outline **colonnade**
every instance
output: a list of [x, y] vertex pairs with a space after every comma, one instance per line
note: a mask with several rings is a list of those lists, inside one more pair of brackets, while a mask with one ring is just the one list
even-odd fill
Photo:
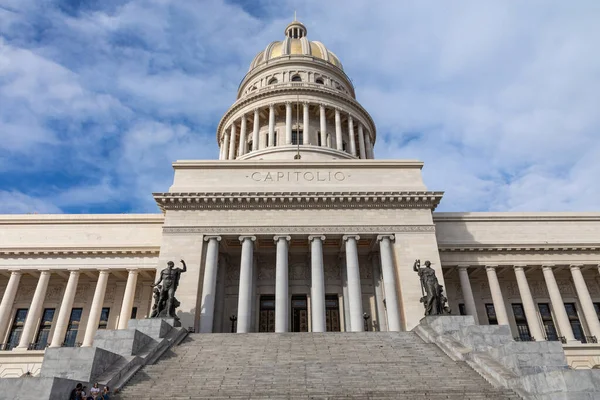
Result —
[[[339, 151], [345, 151], [350, 154], [361, 159], [374, 159], [373, 142], [370, 133], [359, 120], [355, 120], [351, 114], [347, 114], [347, 126], [345, 130], [342, 122], [343, 112], [338, 108], [334, 108], [335, 118], [335, 147], [332, 140], [328, 140], [327, 123], [327, 112], [329, 107], [324, 104], [312, 104], [308, 102], [302, 102], [302, 122], [303, 132], [301, 145], [318, 145], [320, 141], [320, 146], [334, 148]], [[248, 114], [243, 114], [238, 120], [234, 120], [223, 132], [220, 147], [220, 160], [233, 160], [250, 152], [264, 149], [269, 147], [290, 145], [299, 143], [293, 143], [293, 113], [292, 106], [297, 103], [285, 102], [285, 137], [276, 141], [275, 118], [277, 104], [270, 104], [268, 108], [268, 130], [266, 136], [260, 134], [260, 111], [257, 107], [253, 112], [253, 131], [248, 133]], [[310, 106], [318, 106], [319, 114], [319, 131], [320, 138], [317, 142], [311, 141], [311, 135], [309, 135], [310, 119]], [[349, 147], [344, 149], [345, 138]], [[238, 123], [240, 129], [238, 134]], [[251, 145], [248, 144], [251, 138]]]
[[[341, 238], [344, 244], [346, 265], [344, 272], [347, 280], [347, 290], [348, 312], [347, 331], [364, 331], [363, 321], [362, 294], [358, 253], [358, 235], [345, 235]], [[307, 237], [310, 249], [311, 267], [311, 284], [310, 291], [312, 332], [324, 332], [326, 328], [325, 277], [324, 273], [323, 250], [324, 235], [316, 234]], [[288, 332], [290, 306], [288, 293], [289, 283], [288, 271], [289, 235], [277, 235], [272, 238], [276, 245], [275, 270], [275, 332]], [[241, 253], [237, 319], [237, 333], [246, 333], [250, 331], [252, 310], [253, 274], [253, 258], [255, 235], [239, 236], [242, 247]], [[220, 236], [206, 236], [207, 249], [201, 306], [200, 323], [200, 333], [212, 333], [215, 310], [216, 279], [218, 272], [218, 251]], [[386, 298], [387, 324], [389, 331], [400, 331], [400, 316], [395, 279], [395, 269], [393, 261], [393, 235], [377, 235]]]
[[[41, 270], [32, 300], [29, 307], [19, 342], [15, 350], [28, 350], [35, 339], [39, 326], [50, 278], [54, 271], [48, 270]], [[62, 347], [68, 327], [80, 277], [82, 271], [78, 269], [70, 269], [69, 274], [57, 317], [54, 322], [54, 330], [50, 342], [50, 347]], [[91, 346], [99, 325], [109, 277], [111, 273], [109, 269], [97, 269], [98, 276], [88, 317], [82, 346]], [[9, 326], [12, 311], [21, 278], [24, 272], [23, 270], [12, 270], [7, 287], [0, 303], [0, 334], [2, 338], [6, 337]], [[117, 329], [126, 329], [132, 312], [139, 269], [128, 269], [128, 273], [124, 296], [120, 312]]]
[[[558, 328], [567, 343], [576, 341], [554, 273], [555, 265], [542, 265], [542, 272]], [[527, 323], [531, 336], [537, 340], [545, 340], [546, 336], [544, 328], [537, 314], [536, 306], [527, 279], [524, 266], [516, 264], [513, 268]], [[570, 270], [579, 302], [591, 335], [600, 339], [600, 322], [581, 270], [582, 265], [571, 265]], [[509, 324], [509, 320], [505, 305], [504, 299], [497, 275], [497, 266], [485, 266], [493, 304], [498, 324]], [[466, 313], [473, 316], [478, 323], [478, 318], [476, 310], [476, 305], [471, 286], [468, 271], [469, 266], [458, 266], [459, 276]]]

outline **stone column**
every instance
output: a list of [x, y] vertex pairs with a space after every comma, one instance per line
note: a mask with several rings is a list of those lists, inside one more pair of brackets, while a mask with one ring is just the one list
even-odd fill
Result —
[[233, 161], [236, 157], [236, 128], [235, 123], [232, 123], [231, 128], [230, 140], [229, 153], [228, 158]]
[[315, 332], [326, 332], [326, 327], [325, 292], [325, 285], [323, 259], [323, 241], [325, 240], [325, 236], [319, 235], [312, 235], [308, 237], [311, 247], [311, 301], [312, 331]]
[[357, 235], [343, 235], [343, 241], [345, 242], [347, 274], [349, 298], [351, 329], [354, 332], [359, 332], [364, 331], [363, 321], [362, 294], [359, 266], [357, 242], [361, 237]]
[[17, 349], [24, 350], [28, 350], [29, 344], [33, 342], [36, 331], [43, 308], [44, 301], [50, 278], [52, 272], [45, 270], [47, 271], [41, 271], [31, 304], [29, 308], [21, 337]]
[[600, 322], [596, 313], [595, 308], [585, 281], [582, 274], [580, 265], [571, 265], [570, 268], [577, 294], [579, 300], [591, 335], [595, 336], [598, 339], [600, 339]]
[[255, 151], [259, 149], [259, 139], [260, 121], [259, 110], [254, 108], [253, 134], [252, 139], [252, 151]]
[[127, 329], [129, 319], [131, 319], [131, 315], [132, 311], [138, 274], [138, 269], [128, 269], [128, 278], [126, 284], [123, 300], [121, 308], [119, 320], [117, 329]]
[[238, 156], [242, 156], [242, 155], [246, 154], [247, 142], [247, 119], [245, 114], [243, 114], [241, 118], [240, 140], [238, 152]]
[[307, 102], [303, 102], [303, 145], [307, 145], [310, 144], [309, 137], [309, 130], [310, 126], [309, 117], [309, 103]]
[[366, 159], [367, 157], [365, 149], [365, 142], [363, 126], [361, 122], [359, 122], [358, 127], [358, 132], [359, 150], [359, 154], [361, 159]]
[[381, 262], [384, 284], [384, 288], [386, 296], [386, 305], [388, 320], [388, 331], [401, 331], [400, 315], [397, 292], [396, 294], [395, 270], [393, 258], [392, 243], [395, 239], [394, 235], [380, 235], [376, 237], [380, 245], [380, 254]]
[[223, 145], [223, 159], [226, 160], [228, 159], [229, 151], [230, 133], [227, 131], [226, 130], [224, 134]]
[[503, 297], [498, 279], [496, 273], [495, 266], [486, 266], [486, 271], [488, 278], [492, 299], [497, 319], [499, 325], [509, 325], [509, 321]]
[[268, 136], [268, 147], [276, 146], [275, 145], [275, 129], [274, 131], [275, 123], [275, 115], [274, 104], [270, 104], [269, 107], [269, 115]]
[[357, 156], [356, 149], [354, 126], [353, 119], [351, 115], [349, 115], [348, 118], [349, 142], [350, 140], [350, 152], [353, 156]]
[[288, 243], [292, 238], [289, 236], [284, 235], [280, 236], [275, 236], [274, 239], [277, 248], [276, 257], [276, 277], [275, 300], [275, 332], [279, 333], [288, 331], [289, 319], [289, 312], [288, 287], [289, 283], [288, 278]]
[[373, 148], [370, 137], [370, 133], [367, 131], [365, 135], [366, 149], [366, 153], [368, 158], [370, 159], [374, 159], [374, 155]]
[[291, 102], [287, 102], [285, 103], [286, 109], [286, 121], [285, 140], [285, 144], [288, 145], [292, 144], [292, 111]]
[[11, 271], [11, 273], [8, 284], [1, 301], [0, 306], [0, 329], [1, 341], [5, 338], [13, 305], [19, 284], [22, 275], [22, 271]]
[[75, 296], [80, 272], [77, 270], [71, 270], [59, 311], [54, 331], [51, 342], [50, 347], [61, 347], [64, 341], [70, 317]]
[[468, 272], [468, 266], [463, 266], [459, 265], [458, 270], [461, 287], [463, 295], [463, 299], [465, 303], [465, 307], [467, 315], [471, 315], [474, 319], [476, 324], [479, 324], [475, 301], [474, 298]]
[[340, 110], [336, 108], [335, 111], [335, 116], [336, 138], [336, 149], [340, 151], [344, 150], [343, 149], [343, 141], [342, 130], [341, 119]]
[[213, 331], [214, 312], [215, 308], [216, 284], [218, 269], [218, 257], [220, 236], [207, 236], [203, 239], [208, 242], [207, 251], [205, 261], [205, 268], [202, 292], [202, 299], [200, 315], [200, 333], [212, 333]]
[[347, 267], [346, 269], [345, 259], [340, 259], [341, 266], [341, 270], [342, 286], [343, 284], [342, 291], [343, 298], [344, 320], [344, 331], [348, 332], [351, 331], [350, 311], [348, 286], [347, 274], [346, 273]]
[[384, 292], [382, 288], [383, 282], [381, 275], [380, 266], [380, 255], [373, 253], [371, 255], [373, 283], [375, 291], [375, 300], [377, 316], [379, 331], [388, 331], [387, 318], [386, 316]]
[[322, 148], [327, 146], [326, 123], [325, 106], [324, 104], [320, 104], [320, 132], [321, 144]]
[[545, 341], [545, 336], [544, 332], [537, 315], [536, 306], [528, 284], [524, 269], [522, 266], [514, 266], [515, 274], [520, 295], [531, 336], [533, 336], [536, 341]]
[[240, 236], [239, 240], [242, 244], [242, 248], [240, 268], [240, 276], [238, 302], [237, 333], [245, 333], [249, 332], [251, 324], [252, 306], [253, 258], [253, 249], [256, 238], [255, 236]]
[[92, 346], [93, 340], [98, 328], [104, 303], [105, 294], [110, 272], [108, 269], [99, 270], [99, 275], [94, 294], [91, 306], [84, 338], [82, 343], [82, 347], [87, 347]]
[[552, 266], [546, 265], [542, 266], [543, 274], [547, 287], [552, 306], [561, 336], [565, 337], [567, 342], [572, 342], [577, 341], [574, 336], [564, 305], [564, 303], [557, 284], [553, 273]]

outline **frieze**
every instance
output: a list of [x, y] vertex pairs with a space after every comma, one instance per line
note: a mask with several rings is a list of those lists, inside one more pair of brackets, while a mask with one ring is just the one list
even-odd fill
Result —
[[256, 171], [245, 175], [245, 177], [255, 182], [265, 182], [269, 183], [282, 182], [343, 182], [352, 175], [339, 171], [270, 171], [264, 172]]
[[56, 286], [50, 286], [47, 291], [46, 294], [46, 300], [49, 301], [58, 301], [62, 299], [63, 294], [64, 290], [64, 286], [60, 285]]
[[557, 284], [562, 295], [563, 294], [574, 294], [573, 288], [570, 281], [568, 280], [559, 280], [558, 279]]
[[369, 233], [378, 234], [387, 232], [394, 233], [414, 233], [435, 232], [435, 226], [431, 225], [387, 225], [383, 226], [272, 226], [258, 227], [254, 226], [220, 227], [163, 227], [163, 233], [168, 234], [186, 234], [190, 233], [199, 234], [239, 234], [243, 232], [251, 232], [254, 234], [280, 234], [283, 232], [290, 234], [313, 234], [316, 232], [325, 234], [330, 233], [339, 234], [360, 233]]
[[106, 289], [105, 296], [105, 302], [111, 302], [115, 300], [115, 292], [116, 290], [114, 286], [110, 286]]
[[17, 301], [21, 301], [30, 300], [34, 297], [33, 296], [35, 290], [35, 286], [29, 285], [23, 285], [23, 286], [19, 288], [17, 296]]

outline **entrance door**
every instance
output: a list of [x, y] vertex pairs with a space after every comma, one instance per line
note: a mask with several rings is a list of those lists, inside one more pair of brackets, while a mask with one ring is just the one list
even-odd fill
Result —
[[306, 295], [294, 295], [291, 300], [292, 314], [292, 332], [308, 332], [308, 318], [307, 303], [307, 299]]
[[339, 304], [338, 296], [334, 294], [335, 295], [326, 295], [326, 332], [340, 332]]
[[272, 295], [262, 295], [260, 298], [260, 307], [259, 328], [259, 332], [275, 332], [275, 297]]

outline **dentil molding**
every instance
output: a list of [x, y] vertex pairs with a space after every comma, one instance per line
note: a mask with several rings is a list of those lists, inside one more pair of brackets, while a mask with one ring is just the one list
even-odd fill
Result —
[[289, 234], [306, 234], [306, 235], [318, 233], [328, 234], [353, 234], [368, 233], [379, 234], [387, 232], [400, 233], [414, 233], [435, 232], [435, 226], [431, 225], [386, 225], [384, 226], [269, 226], [257, 227], [253, 226], [221, 227], [201, 227], [197, 226], [183, 227], [163, 227], [163, 233], [168, 234], [240, 234], [246, 232], [251, 232], [254, 234], [282, 234], [282, 232]]

